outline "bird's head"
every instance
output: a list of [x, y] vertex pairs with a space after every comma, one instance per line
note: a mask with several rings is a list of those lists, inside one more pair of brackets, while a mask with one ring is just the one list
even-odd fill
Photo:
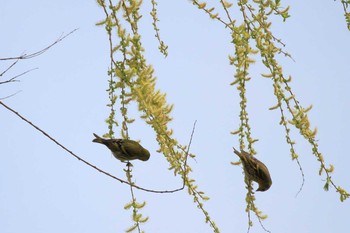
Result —
[[150, 156], [150, 152], [146, 149], [143, 148], [142, 153], [140, 153], [139, 158], [140, 160], [145, 161], [149, 160]]
[[272, 183], [271, 179], [266, 179], [268, 180], [262, 181], [258, 183], [259, 185], [258, 189], [255, 191], [259, 191], [263, 192], [266, 191], [271, 187]]

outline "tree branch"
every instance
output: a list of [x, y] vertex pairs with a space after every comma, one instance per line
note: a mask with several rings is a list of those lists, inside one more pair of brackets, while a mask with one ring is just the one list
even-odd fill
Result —
[[[60, 37], [55, 41], [51, 44], [43, 49], [33, 53], [29, 54], [24, 54], [20, 56], [15, 57], [1, 58], [0, 57], [0, 61], [8, 60], [17, 60], [26, 59], [30, 59], [34, 57], [38, 56], [44, 53], [52, 47], [67, 37], [73, 33], [78, 30], [78, 28], [73, 30], [72, 31], [65, 35], [62, 33]], [[14, 62], [16, 63], [18, 61]], [[14, 64], [13, 65], [10, 66], [13, 66]]]
[[181, 188], [170, 190], [157, 190], [147, 189], [136, 185], [124, 180], [112, 175], [109, 173], [99, 168], [87, 161], [83, 159], [67, 148], [56, 140], [43, 130], [38, 127], [14, 110], [0, 101], [0, 104], [13, 113], [40, 132], [64, 150], [77, 159], [92, 168], [104, 174], [105, 175], [110, 177], [120, 182], [131, 186], [138, 189], [146, 192], [159, 193], [173, 193], [184, 189], [184, 184]]

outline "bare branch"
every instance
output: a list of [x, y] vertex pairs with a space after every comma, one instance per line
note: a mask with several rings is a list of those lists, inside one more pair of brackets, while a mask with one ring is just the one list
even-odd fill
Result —
[[[62, 33], [60, 37], [58, 39], [48, 46], [41, 50], [30, 54], [24, 54], [20, 56], [16, 57], [2, 58], [0, 58], [0, 61], [8, 60], [17, 60], [26, 59], [30, 59], [34, 57], [38, 56], [42, 54], [61, 41], [73, 33], [78, 30], [78, 28], [73, 30], [72, 31], [65, 35]], [[18, 61], [14, 62], [16, 63]]]
[[11, 97], [21, 92], [22, 91], [17, 91], [17, 92], [12, 94], [5, 97], [0, 98], [0, 100], [3, 100]]
[[[1, 74], [0, 72], [0, 77], [1, 77], [17, 64], [19, 60], [25, 59], [29, 59], [40, 55], [42, 54], [55, 45], [79, 29], [74, 29], [74, 30], [65, 35], [63, 34], [56, 40], [53, 43], [41, 50], [31, 54], [24, 54], [20, 56], [14, 57], [4, 58], [0, 58], [0, 61], [15, 60], [12, 64], [7, 67]], [[33, 68], [11, 78], [7, 80], [3, 81], [0, 82], [0, 85], [3, 84], [14, 82], [18, 82], [21, 81], [16, 79], [38, 68]], [[11, 95], [1, 98], [0, 99], [1, 100], [11, 97], [15, 95], [21, 91], [19, 91]]]
[[7, 69], [0, 74], [0, 78], [2, 76], [16, 64], [19, 60], [18, 58], [17, 60], [10, 65]]
[[[192, 141], [196, 125], [197, 121], [196, 119], [195, 122], [194, 122], [190, 138], [189, 143], [187, 147], [186, 154], [186, 156], [184, 164], [184, 172], [185, 170], [184, 174], [186, 174], [187, 159], [188, 159], [190, 148]], [[185, 183], [184, 184], [185, 186]]]
[[120, 182], [131, 186], [143, 191], [155, 193], [173, 193], [184, 189], [184, 187], [172, 190], [155, 190], [143, 188], [134, 184], [130, 183], [129, 182], [112, 175], [109, 173], [99, 168], [85, 160], [80, 157], [60, 143], [52, 137], [47, 133], [31, 122], [14, 110], [0, 101], [0, 104], [4, 106], [7, 109], [12, 112], [24, 121], [46, 136], [48, 138], [64, 150], [80, 161], [84, 163], [94, 169]]
[[[17, 78], [34, 70], [38, 69], [39, 68], [35, 68], [28, 70], [20, 74], [13, 77], [8, 80], [0, 82], [0, 85], [3, 84], [11, 82], [18, 82], [21, 80], [16, 80]], [[16, 63], [18, 61], [17, 59]], [[5, 71], [6, 72], [8, 69]]]

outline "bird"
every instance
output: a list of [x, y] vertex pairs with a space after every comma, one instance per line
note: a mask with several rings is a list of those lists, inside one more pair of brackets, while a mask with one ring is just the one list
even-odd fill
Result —
[[243, 150], [240, 152], [233, 148], [234, 149], [234, 153], [239, 157], [242, 162], [244, 170], [246, 175], [249, 180], [257, 182], [259, 185], [258, 189], [255, 191], [266, 191], [271, 187], [272, 183], [271, 177], [268, 168], [260, 161], [254, 157], [250, 154]]
[[106, 139], [101, 137], [94, 133], [93, 134], [95, 137], [92, 142], [103, 144], [109, 148], [115, 158], [123, 162], [127, 161], [132, 160], [138, 159], [142, 161], [146, 161], [149, 160], [150, 156], [150, 152], [146, 149], [141, 146], [138, 142], [132, 140], [126, 139]]

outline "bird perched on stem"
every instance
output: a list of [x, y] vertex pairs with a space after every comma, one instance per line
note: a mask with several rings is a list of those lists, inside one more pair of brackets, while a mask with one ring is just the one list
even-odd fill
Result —
[[105, 139], [99, 136], [94, 133], [95, 139], [93, 139], [93, 142], [103, 144], [109, 148], [114, 156], [114, 157], [123, 162], [126, 161], [138, 159], [143, 161], [147, 161], [150, 157], [150, 154], [148, 150], [144, 148], [137, 142], [132, 140], [126, 139]]
[[259, 184], [259, 188], [255, 191], [265, 191], [269, 189], [272, 184], [272, 181], [267, 167], [260, 161], [248, 153], [243, 150], [240, 152], [233, 148], [234, 149], [234, 153], [239, 157], [242, 162], [244, 170], [246, 175], [249, 180], [257, 182]]

